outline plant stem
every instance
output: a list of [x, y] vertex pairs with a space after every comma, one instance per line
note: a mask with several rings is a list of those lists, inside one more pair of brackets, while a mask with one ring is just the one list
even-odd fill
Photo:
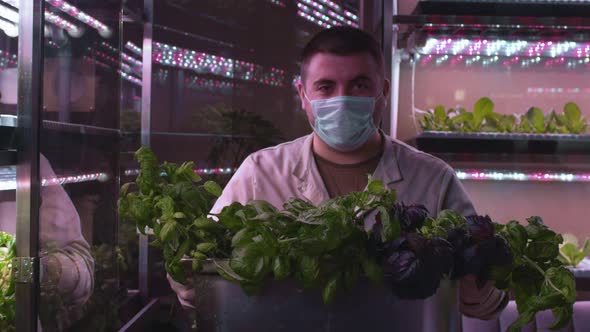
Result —
[[565, 295], [562, 290], [561, 290], [553, 284], [551, 280], [545, 276], [545, 271], [535, 262], [529, 258], [525, 255], [523, 255], [523, 260], [529, 264], [532, 267], [538, 270], [544, 278], [545, 282], [557, 292], [561, 294], [562, 296], [566, 297], [566, 293]]

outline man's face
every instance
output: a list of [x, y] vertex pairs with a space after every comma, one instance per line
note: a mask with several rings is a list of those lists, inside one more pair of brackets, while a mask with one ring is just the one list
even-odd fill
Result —
[[310, 102], [303, 95], [304, 89], [309, 100], [324, 99], [340, 96], [377, 97], [382, 96], [376, 102], [373, 117], [375, 126], [379, 126], [389, 94], [389, 81], [383, 78], [383, 73], [377, 63], [369, 53], [362, 53], [344, 56], [327, 53], [318, 53], [311, 58], [307, 67], [305, 81], [298, 84], [298, 88], [302, 102], [302, 107], [305, 111], [309, 121], [313, 124], [315, 120]]

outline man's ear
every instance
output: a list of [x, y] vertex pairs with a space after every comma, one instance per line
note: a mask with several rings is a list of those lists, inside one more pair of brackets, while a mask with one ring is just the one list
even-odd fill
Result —
[[391, 90], [391, 84], [389, 80], [388, 79], [384, 79], [383, 87], [383, 91], [382, 92], [385, 100], [386, 102], [389, 98]]
[[306, 100], [304, 92], [304, 87], [300, 80], [297, 84], [297, 87], [299, 94], [301, 102], [301, 107], [304, 111], [305, 109], [305, 102]]

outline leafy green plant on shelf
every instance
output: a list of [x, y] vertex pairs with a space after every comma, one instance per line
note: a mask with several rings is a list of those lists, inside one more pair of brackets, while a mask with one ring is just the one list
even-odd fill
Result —
[[572, 234], [564, 234], [564, 243], [559, 247], [560, 254], [559, 259], [565, 264], [572, 267], [577, 267], [582, 261], [586, 257], [590, 254], [590, 240], [586, 239], [582, 247], [579, 247], [578, 240], [576, 236]]
[[16, 251], [15, 240], [13, 236], [4, 232], [0, 232], [0, 331], [10, 332], [15, 331], [16, 308], [15, 295], [15, 285], [12, 276], [12, 259], [16, 257]]
[[587, 129], [587, 119], [583, 117], [580, 108], [574, 103], [570, 102], [565, 105], [563, 113], [558, 113], [553, 110], [546, 116], [539, 107], [532, 107], [524, 114], [518, 116], [511, 114], [502, 114], [494, 112], [494, 102], [485, 96], [477, 101], [472, 112], [467, 111], [462, 107], [446, 109], [441, 104], [433, 110], [426, 112], [419, 121], [422, 129], [426, 131], [441, 131], [471, 133], [476, 132], [511, 133], [526, 133], [545, 134], [549, 133], [570, 134], [584, 134]]
[[[510, 326], [509, 331], [516, 331], [532, 320], [538, 311], [552, 309], [556, 318], [554, 328], [565, 326], [571, 318], [576, 294], [574, 276], [558, 258], [562, 237], [544, 225], [540, 217], [529, 217], [526, 227], [514, 220], [506, 225], [495, 223], [487, 216], [462, 216], [451, 210], [445, 210], [435, 217], [428, 217], [428, 211], [422, 206], [396, 203], [396, 193], [386, 188], [381, 181], [370, 179], [366, 190], [331, 199], [317, 206], [300, 199], [291, 199], [279, 210], [267, 202], [253, 201], [247, 204], [235, 203], [223, 208], [220, 213], [209, 215], [213, 202], [221, 193], [221, 188], [214, 182], [203, 182], [192, 170], [192, 163], [159, 165], [154, 153], [143, 147], [136, 154], [140, 164], [140, 173], [135, 183], [124, 184], [118, 208], [121, 218], [134, 221], [140, 230], [153, 229], [155, 239], [151, 244], [162, 249], [166, 260], [165, 268], [176, 281], [185, 282], [187, 277], [181, 262], [182, 257], [191, 257], [193, 271], [200, 272], [207, 260], [213, 262], [220, 276], [241, 286], [247, 294], [255, 294], [270, 279], [296, 278], [307, 289], [319, 289], [325, 302], [330, 302], [342, 291], [352, 288], [362, 274], [377, 284], [382, 284], [387, 274], [390, 288], [401, 299], [423, 299], [434, 295], [443, 278], [459, 279], [468, 274], [477, 276], [477, 285], [482, 286], [488, 281], [494, 281], [497, 288], [515, 293], [519, 318]], [[368, 230], [364, 229], [366, 217], [375, 218], [375, 225]]]

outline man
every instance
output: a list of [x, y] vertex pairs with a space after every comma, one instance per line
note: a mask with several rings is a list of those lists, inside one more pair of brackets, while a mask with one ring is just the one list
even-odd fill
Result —
[[[337, 27], [319, 32], [304, 48], [301, 60], [301, 81], [298, 85], [302, 106], [313, 129], [313, 134], [254, 153], [245, 160], [228, 184], [212, 209], [212, 213], [217, 213], [225, 206], [237, 201], [244, 204], [252, 200], [265, 200], [279, 208], [290, 198], [297, 197], [318, 204], [332, 197], [344, 195], [352, 191], [362, 191], [367, 183], [367, 173], [383, 181], [389, 188], [397, 191], [398, 201], [424, 204], [433, 216], [445, 209], [452, 209], [464, 215], [475, 214], [475, 210], [452, 168], [439, 159], [419, 151], [387, 136], [376, 128], [381, 122], [390, 90], [390, 82], [385, 78], [384, 59], [377, 42], [368, 34], [360, 30], [348, 27]], [[473, 276], [462, 279], [460, 287], [460, 310], [467, 316], [488, 319], [493, 317], [506, 305], [507, 297], [490, 283], [482, 289], [476, 288]], [[195, 293], [170, 279], [173, 287], [184, 305], [189, 306]]]

